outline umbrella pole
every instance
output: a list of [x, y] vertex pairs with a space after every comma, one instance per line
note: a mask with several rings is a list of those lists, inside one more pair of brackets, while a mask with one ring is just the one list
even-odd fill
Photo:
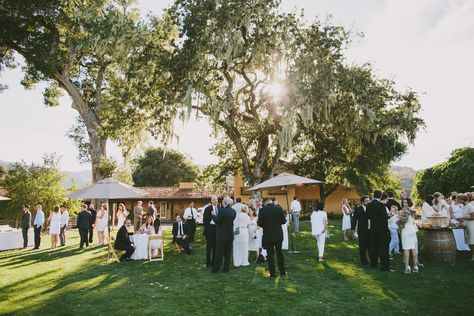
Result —
[[108, 254], [107, 253], [108, 258], [109, 260], [111, 256], [110, 249], [110, 245], [109, 247], [110, 241], [110, 232], [111, 234], [110, 222], [109, 217], [110, 219], [110, 201], [111, 200], [107, 199], [107, 204], [109, 212], [108, 212], [107, 216], [108, 216], [107, 220], [108, 234], [108, 240], [107, 244]]
[[293, 235], [294, 229], [294, 225], [291, 224], [292, 219], [292, 215], [293, 215], [290, 209], [288, 195], [288, 190], [285, 190], [286, 196], [286, 200], [288, 213], [289, 215], [289, 223], [290, 229], [289, 233], [290, 237], [291, 249], [288, 253], [295, 254], [301, 253], [300, 252], [295, 250], [294, 247], [294, 239]]

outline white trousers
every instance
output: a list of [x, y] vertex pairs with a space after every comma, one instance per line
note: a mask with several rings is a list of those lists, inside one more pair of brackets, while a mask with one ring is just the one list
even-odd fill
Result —
[[317, 239], [318, 255], [320, 257], [324, 257], [324, 249], [325, 245], [326, 233], [322, 233], [318, 235], [315, 235], [316, 241]]

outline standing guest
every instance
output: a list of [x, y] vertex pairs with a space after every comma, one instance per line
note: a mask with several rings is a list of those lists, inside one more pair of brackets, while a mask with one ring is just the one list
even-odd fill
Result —
[[117, 224], [117, 228], [119, 228], [124, 225], [125, 219], [128, 217], [129, 213], [123, 203], [120, 203], [118, 207], [117, 213], [117, 217], [118, 221]]
[[172, 231], [173, 237], [173, 242], [175, 242], [184, 249], [186, 254], [191, 254], [191, 247], [188, 240], [188, 229], [187, 224], [184, 223], [182, 218], [180, 214], [176, 215], [176, 221], [173, 225]]
[[438, 213], [442, 214], [444, 216], [449, 216], [449, 206], [442, 193], [438, 192], [437, 192], [433, 194], [433, 196], [436, 201], [437, 209]]
[[316, 206], [316, 210], [312, 212], [310, 219], [311, 221], [311, 227], [312, 235], [316, 238], [317, 242], [319, 262], [324, 262], [324, 255], [325, 241], [327, 233], [327, 228], [328, 220], [327, 215], [324, 209], [324, 203], [318, 202]]
[[136, 206], [135, 206], [133, 211], [134, 219], [134, 231], [138, 231], [141, 225], [142, 216], [144, 215], [144, 211], [142, 206], [143, 202], [142, 201], [138, 201]]
[[89, 243], [92, 243], [93, 241], [93, 237], [96, 219], [97, 212], [95, 209], [94, 204], [90, 203], [92, 204], [89, 204], [88, 209], [87, 209], [91, 216], [90, 226], [88, 231], [89, 235], [89, 240], [88, 238]]
[[387, 193], [388, 200], [387, 198], [386, 206], [390, 211], [393, 205], [397, 207], [397, 211], [401, 210], [401, 204], [394, 199], [394, 192], [390, 191], [389, 191]]
[[61, 223], [61, 219], [60, 208], [57, 206], [55, 206], [52, 213], [50, 215], [48, 220], [49, 222], [49, 233], [51, 237], [51, 248], [53, 249], [57, 247], [58, 235], [59, 237]]
[[389, 250], [389, 255], [391, 258], [392, 254], [392, 250], [396, 256], [397, 255], [400, 254], [399, 249], [400, 248], [399, 243], [399, 239], [398, 232], [399, 228], [398, 223], [399, 218], [398, 215], [398, 209], [397, 205], [392, 205], [390, 210], [388, 222], [391, 240], [390, 239]]
[[[452, 219], [458, 224], [463, 221], [463, 215], [464, 217], [463, 211], [459, 202], [457, 198], [457, 192], [454, 196], [454, 193], [451, 198], [452, 200], [450, 207], [450, 214], [452, 214]], [[456, 244], [457, 251], [469, 251], [470, 249], [468, 244], [466, 243], [464, 229], [459, 227], [458, 229], [452, 229]]]
[[[404, 252], [403, 260], [405, 267], [405, 274], [408, 274], [412, 272], [417, 273], [419, 272], [418, 254], [417, 247], [417, 233], [418, 229], [415, 223], [415, 212], [411, 208], [412, 203], [410, 199], [406, 199], [402, 202], [404, 205], [403, 209], [399, 212], [399, 219], [398, 223], [401, 230], [402, 244]], [[412, 253], [413, 261], [413, 269], [410, 268], [409, 262], [410, 252]]]
[[147, 216], [153, 216], [154, 219], [156, 212], [156, 210], [154, 204], [154, 202], [153, 201], [149, 201], [148, 204], [148, 206], [146, 214], [147, 218], [149, 217]]
[[184, 216], [188, 230], [189, 234], [188, 239], [189, 242], [193, 242], [194, 240], [196, 229], [196, 221], [197, 211], [194, 207], [194, 203], [190, 201], [188, 208], [186, 208], [184, 212]]
[[235, 267], [244, 266], [248, 266], [249, 264], [248, 258], [249, 252], [249, 234], [248, 227], [250, 223], [250, 219], [248, 215], [248, 208], [246, 205], [242, 205], [240, 212], [236, 216], [234, 223], [234, 230], [233, 253], [233, 262]]
[[107, 205], [106, 203], [102, 203], [100, 208], [98, 212], [97, 211], [96, 222], [95, 224], [98, 236], [98, 244], [96, 245], [104, 245], [105, 241], [105, 231], [108, 225], [108, 212]]
[[212, 218], [217, 226], [216, 233], [216, 258], [212, 273], [216, 273], [220, 270], [222, 263], [223, 258], [224, 262], [223, 272], [225, 273], [229, 272], [231, 252], [232, 250], [234, 236], [233, 223], [236, 216], [235, 210], [231, 207], [233, 202], [230, 197], [225, 197], [222, 202], [223, 208], [219, 210], [217, 214], [214, 212]]
[[28, 231], [31, 225], [31, 218], [30, 207], [28, 204], [24, 204], [22, 209], [23, 211], [22, 219], [21, 224], [23, 240], [23, 248], [26, 248], [28, 245]]
[[370, 230], [370, 244], [371, 248], [370, 253], [370, 264], [371, 268], [376, 268], [378, 260], [380, 259], [382, 271], [390, 271], [389, 251], [390, 233], [388, 227], [388, 216], [385, 205], [380, 201], [382, 197], [382, 192], [377, 189], [374, 193], [374, 198], [367, 206], [367, 214]]
[[474, 204], [472, 203], [473, 199], [473, 193], [467, 194], [462, 194], [457, 197], [459, 201], [462, 206], [463, 214], [463, 218], [466, 231], [466, 241], [469, 245], [471, 252], [472, 257], [471, 260], [474, 261]]
[[260, 198], [256, 198], [255, 201], [255, 213], [257, 217], [258, 217], [260, 209], [262, 208], [262, 199]]
[[81, 211], [78, 215], [77, 220], [77, 227], [79, 231], [80, 239], [80, 248], [84, 248], [84, 244], [85, 244], [87, 248], [89, 246], [88, 231], [90, 229], [92, 220], [92, 215], [88, 209], [87, 205], [85, 203], [82, 207]]
[[34, 249], [39, 249], [41, 242], [41, 231], [44, 224], [45, 216], [43, 211], [42, 210], [42, 205], [38, 202], [35, 207], [36, 207], [36, 213], [35, 218], [33, 223], [34, 231]]
[[249, 244], [248, 249], [249, 247], [249, 252], [254, 251], [256, 252], [256, 260], [258, 259], [259, 255], [259, 248], [257, 240], [257, 228], [258, 230], [257, 222], [258, 218], [256, 217], [255, 210], [251, 208], [250, 206], [248, 216], [249, 214], [249, 225], [248, 229], [249, 233]]
[[426, 222], [428, 217], [433, 215], [435, 212], [435, 211], [433, 207], [434, 198], [432, 195], [428, 195], [428, 197], [427, 195], [423, 204], [422, 203], [421, 220], [424, 222]]
[[240, 213], [243, 206], [242, 202], [240, 197], [237, 197], [235, 201], [236, 203], [232, 205], [232, 207], [236, 212], [236, 214], [239, 214]]
[[61, 205], [61, 213], [60, 232], [59, 236], [60, 242], [60, 246], [65, 246], [66, 244], [66, 232], [69, 221], [69, 214], [66, 205]]
[[116, 240], [114, 244], [114, 249], [126, 252], [121, 256], [120, 261], [122, 262], [130, 260], [130, 259], [134, 252], [136, 247], [135, 246], [131, 241], [129, 237], [128, 228], [131, 227], [131, 221], [128, 219], [126, 219], [123, 226], [119, 229], [116, 236]]
[[264, 201], [264, 206], [260, 211], [257, 223], [263, 230], [263, 236], [262, 238], [263, 246], [267, 251], [267, 258], [270, 275], [270, 277], [276, 277], [274, 259], [274, 255], [276, 252], [280, 275], [286, 275], [286, 271], [282, 249], [283, 233], [281, 224], [287, 223], [283, 209], [280, 206], [274, 205], [271, 198], [266, 198]]
[[[403, 191], [401, 191], [400, 194], [400, 206], [404, 205], [403, 204], [403, 200], [408, 197], [407, 194]], [[402, 206], [401, 208], [398, 210], [401, 210]]]
[[370, 258], [370, 235], [368, 223], [367, 210], [367, 206], [370, 201], [369, 197], [365, 197], [360, 198], [361, 205], [355, 209], [352, 219], [351, 224], [352, 231], [358, 233], [359, 252], [360, 258], [362, 265], [368, 265], [369, 263], [367, 256], [368, 253]]
[[341, 208], [343, 216], [342, 223], [342, 229], [344, 232], [344, 239], [345, 241], [349, 241], [350, 235], [349, 237], [349, 232], [351, 229], [351, 216], [353, 211], [351, 207], [347, 198], [343, 198], [342, 204]]
[[[289, 246], [288, 229], [288, 225], [290, 221], [290, 215], [284, 210], [285, 217], [286, 219], [286, 223], [284, 224], [282, 224], [283, 238], [282, 246], [282, 250], [288, 250]], [[299, 222], [299, 218], [298, 216], [298, 220]]]
[[299, 201], [296, 196], [295, 196], [292, 201], [290, 207], [293, 218], [294, 230], [297, 234], [299, 231], [300, 224], [299, 220], [301, 211], [301, 205]]
[[213, 213], [217, 214], [218, 210], [217, 203], [218, 205], [218, 200], [217, 196], [211, 196], [211, 204], [204, 209], [203, 221], [204, 229], [204, 235], [206, 239], [206, 267], [210, 268], [214, 266], [215, 262], [216, 248], [216, 225], [213, 219], [212, 220]]

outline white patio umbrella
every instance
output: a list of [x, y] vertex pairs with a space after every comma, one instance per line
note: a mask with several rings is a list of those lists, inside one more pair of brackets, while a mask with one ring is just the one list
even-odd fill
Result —
[[[275, 188], [279, 188], [286, 193], [286, 197], [287, 207], [288, 211], [290, 211], [288, 196], [288, 192], [287, 188], [291, 186], [304, 185], [318, 184], [322, 184], [322, 181], [312, 179], [288, 173], [282, 173], [249, 189], [249, 191], [257, 191], [267, 189]], [[294, 249], [294, 241], [292, 232], [290, 230], [291, 245], [291, 249], [290, 253], [300, 253]], [[290, 224], [292, 219], [291, 213], [290, 218]], [[290, 225], [290, 229], [294, 230], [292, 229], [293, 225]]]
[[10, 200], [10, 199], [6, 197], [0, 196], [0, 201], [5, 201]]

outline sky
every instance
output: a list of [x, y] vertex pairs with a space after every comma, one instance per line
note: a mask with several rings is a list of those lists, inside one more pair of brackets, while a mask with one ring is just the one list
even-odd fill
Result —
[[[309, 23], [317, 16], [324, 19], [330, 14], [333, 24], [342, 25], [355, 32], [362, 32], [365, 36], [355, 39], [346, 54], [348, 62], [359, 63], [371, 62], [379, 76], [394, 79], [399, 89], [411, 88], [421, 93], [422, 117], [426, 122], [426, 128], [419, 133], [414, 145], [410, 146], [407, 154], [393, 164], [420, 169], [430, 167], [447, 159], [451, 151], [460, 147], [474, 145], [474, 74], [474, 1], [465, 0], [282, 0], [282, 8], [286, 11], [304, 9], [306, 19]], [[61, 170], [76, 171], [91, 169], [88, 164], [80, 164], [76, 159], [77, 151], [72, 142], [64, 136], [75, 121], [76, 113], [70, 106], [70, 98], [62, 97], [59, 107], [49, 108], [43, 105], [41, 93], [44, 87], [41, 83], [35, 89], [27, 91], [20, 84], [22, 76], [21, 69], [4, 71], [1, 75], [0, 82], [8, 85], [9, 89], [0, 94], [0, 161], [14, 161], [41, 162], [41, 158], [45, 152], [55, 152], [62, 156]], [[217, 158], [208, 153], [214, 142], [209, 124], [204, 120], [196, 121], [192, 119], [184, 124], [178, 121], [175, 127], [180, 141], [172, 143], [173, 147], [191, 156], [194, 162], [201, 165], [217, 162]], [[140, 0], [137, 5], [143, 13], [150, 12], [158, 14], [172, 2], [168, 0]], [[120, 151], [115, 144], [108, 144], [108, 155], [120, 160]], [[154, 141], [150, 145], [160, 145]]]

